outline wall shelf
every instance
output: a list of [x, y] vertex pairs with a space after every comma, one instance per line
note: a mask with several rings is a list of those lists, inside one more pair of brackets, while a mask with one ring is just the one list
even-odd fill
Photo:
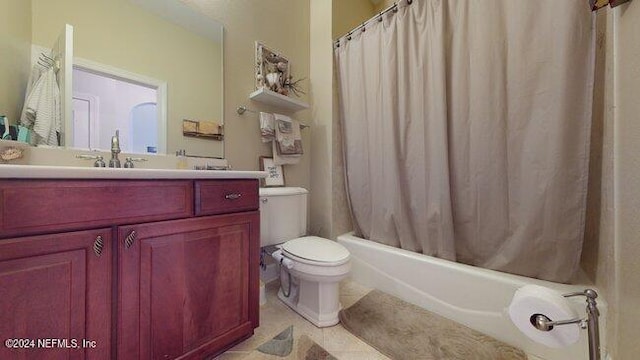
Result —
[[183, 132], [183, 135], [189, 137], [194, 137], [199, 138], [216, 140], [220, 141], [224, 140], [224, 135], [222, 134], [206, 134], [194, 132]]
[[285, 96], [270, 90], [264, 88], [255, 91], [250, 94], [250, 99], [256, 101], [266, 104], [276, 106], [283, 109], [289, 110], [294, 112], [306, 109], [310, 106], [308, 104], [300, 100], [291, 97]]

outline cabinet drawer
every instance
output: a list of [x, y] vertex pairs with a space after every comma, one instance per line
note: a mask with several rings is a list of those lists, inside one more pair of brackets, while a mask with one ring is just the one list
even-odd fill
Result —
[[188, 180], [140, 180], [136, 181], [128, 180], [6, 180], [0, 182], [0, 237], [84, 229], [96, 227], [182, 218], [192, 216], [193, 212], [193, 183]]
[[196, 181], [195, 186], [195, 212], [196, 216], [203, 215], [210, 215], [255, 210], [259, 209], [258, 181], [254, 179], [248, 180], [226, 180]]

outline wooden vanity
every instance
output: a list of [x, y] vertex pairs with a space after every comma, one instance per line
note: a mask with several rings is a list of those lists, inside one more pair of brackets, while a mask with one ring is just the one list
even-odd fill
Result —
[[[0, 348], [0, 359], [199, 359], [218, 354], [251, 335], [258, 325], [259, 299], [259, 223], [258, 182], [257, 178], [237, 179], [5, 179], [0, 179], [0, 339], [33, 339], [35, 344], [16, 344], [20, 349]], [[43, 347], [42, 339], [59, 339], [53, 347]]]

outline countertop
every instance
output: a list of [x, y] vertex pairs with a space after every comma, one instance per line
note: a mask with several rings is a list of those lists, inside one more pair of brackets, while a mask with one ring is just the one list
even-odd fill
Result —
[[260, 171], [211, 170], [187, 170], [130, 168], [106, 168], [84, 167], [52, 166], [22, 165], [16, 165], [0, 164], [0, 178], [23, 178], [52, 179], [252, 179], [265, 178], [268, 172]]

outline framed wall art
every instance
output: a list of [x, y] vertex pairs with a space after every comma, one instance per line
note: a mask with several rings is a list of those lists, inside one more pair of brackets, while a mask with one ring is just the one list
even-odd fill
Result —
[[267, 88], [267, 89], [284, 95], [288, 95], [288, 90], [286, 85], [290, 78], [290, 64], [288, 59], [281, 54], [267, 47], [263, 44], [259, 42], [256, 42], [256, 89], [260, 89]]
[[268, 174], [266, 178], [261, 179], [261, 187], [281, 187], [285, 186], [285, 182], [284, 173], [282, 165], [275, 165], [272, 157], [265, 157], [263, 156], [259, 158], [259, 165], [261, 171], [266, 171]]

